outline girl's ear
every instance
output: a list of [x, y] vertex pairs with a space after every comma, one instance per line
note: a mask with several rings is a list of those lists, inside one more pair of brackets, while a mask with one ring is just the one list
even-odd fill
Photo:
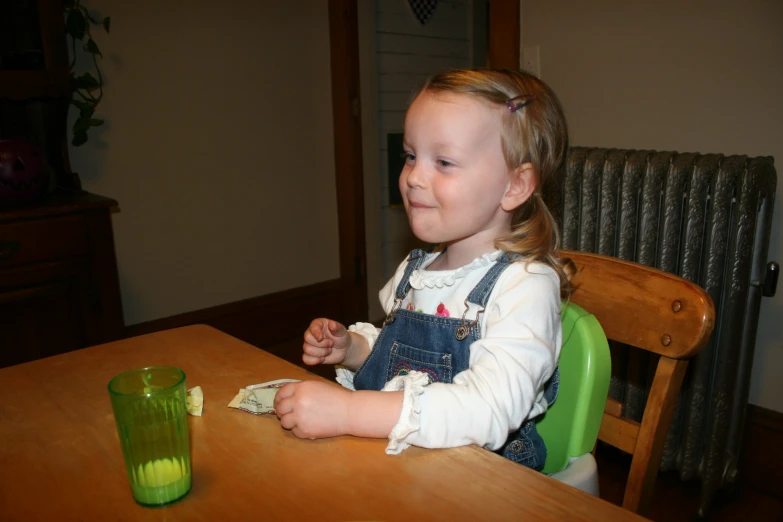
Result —
[[525, 163], [519, 167], [513, 172], [507, 188], [501, 201], [501, 207], [506, 211], [510, 212], [523, 204], [531, 197], [535, 190], [537, 185], [537, 178], [535, 169], [531, 163]]

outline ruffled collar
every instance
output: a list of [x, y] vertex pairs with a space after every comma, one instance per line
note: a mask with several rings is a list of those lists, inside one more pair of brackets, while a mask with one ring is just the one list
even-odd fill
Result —
[[502, 254], [501, 249], [478, 257], [468, 264], [455, 270], [431, 271], [426, 270], [426, 266], [432, 263], [438, 254], [433, 255], [422, 268], [417, 269], [413, 271], [409, 279], [410, 284], [414, 289], [419, 290], [425, 288], [442, 288], [445, 286], [452, 286], [459, 280], [463, 278], [469, 273], [474, 270], [486, 267], [497, 260]]

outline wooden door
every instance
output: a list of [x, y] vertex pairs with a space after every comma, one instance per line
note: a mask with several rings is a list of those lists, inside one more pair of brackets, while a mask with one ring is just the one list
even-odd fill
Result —
[[361, 320], [367, 320], [367, 293], [363, 173], [362, 168], [362, 145], [360, 107], [358, 20], [357, 0], [329, 0], [329, 11], [333, 115], [340, 266], [340, 296], [342, 313], [340, 319], [347, 324]]
[[[407, 252], [421, 244], [410, 232], [404, 211], [395, 199], [393, 193], [399, 171], [390, 158], [398, 157], [401, 151], [392, 149], [395, 143], [399, 147], [403, 116], [411, 93], [425, 78], [443, 68], [487, 66], [519, 69], [519, 0], [464, 0], [439, 3], [427, 24], [419, 24], [403, 0], [373, 0], [361, 5], [363, 65], [362, 80], [364, 86], [362, 110], [371, 114], [365, 116], [365, 167], [370, 172], [365, 177], [367, 194], [365, 200], [354, 199], [353, 204], [367, 208], [368, 253], [372, 263], [369, 267], [371, 321], [380, 319], [383, 313], [377, 302], [377, 291], [387, 280]], [[344, 188], [338, 180], [338, 193]]]
[[[341, 307], [345, 321], [368, 320], [364, 200], [364, 186], [362, 172], [362, 134], [360, 114], [361, 103], [360, 99], [358, 14], [357, 0], [329, 0], [332, 89], [340, 252]], [[487, 0], [487, 61], [489, 66], [498, 67], [518, 68], [520, 52], [519, 45], [520, 11], [519, 0]], [[364, 106], [365, 110], [376, 110]]]
[[488, 22], [487, 41], [488, 53], [487, 59], [489, 67], [518, 69], [520, 65], [520, 0], [488, 0]]

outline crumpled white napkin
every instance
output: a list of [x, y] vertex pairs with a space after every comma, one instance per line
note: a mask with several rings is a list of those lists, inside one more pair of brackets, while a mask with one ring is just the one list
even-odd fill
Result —
[[187, 396], [186, 401], [188, 414], [196, 416], [202, 416], [204, 398], [203, 395], [203, 391], [199, 385], [187, 390]]

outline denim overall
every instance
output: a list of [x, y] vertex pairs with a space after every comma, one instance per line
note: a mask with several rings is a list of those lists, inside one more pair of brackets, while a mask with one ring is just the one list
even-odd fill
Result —
[[[498, 278], [511, 263], [511, 258], [504, 252], [467, 297], [462, 318], [435, 316], [401, 308], [402, 303], [411, 288], [409, 279], [414, 270], [419, 269], [425, 259], [425, 251], [413, 250], [403, 277], [396, 290], [394, 307], [389, 314], [369, 356], [355, 374], [354, 385], [356, 390], [380, 390], [393, 377], [415, 371], [427, 373], [430, 382], [452, 383], [455, 375], [469, 368], [470, 345], [481, 337], [479, 319], [484, 310], [489, 296]], [[509, 459], [536, 470], [542, 470], [546, 459], [546, 448], [544, 442], [537, 432], [534, 419], [530, 419], [523, 423], [520, 429], [510, 434], [509, 438], [498, 453]], [[544, 397], [551, 405], [557, 396], [559, 373], [557, 369], [545, 386]], [[469, 302], [480, 307], [474, 320], [465, 322]]]

